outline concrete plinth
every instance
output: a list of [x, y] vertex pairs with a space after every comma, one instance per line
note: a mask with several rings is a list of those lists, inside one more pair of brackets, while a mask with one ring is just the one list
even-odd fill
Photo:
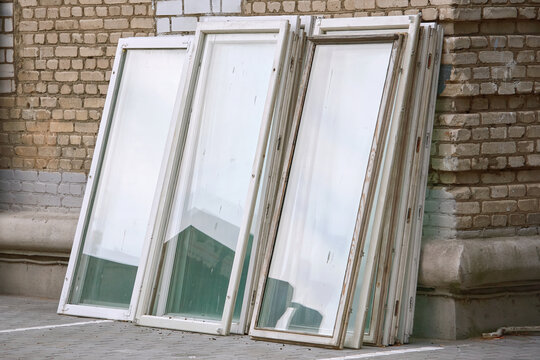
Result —
[[491, 332], [502, 326], [528, 326], [540, 324], [540, 237], [513, 237], [505, 238], [430, 241], [424, 244], [422, 251], [413, 336], [443, 339], [460, 339], [478, 336], [483, 332]]
[[8, 262], [0, 260], [0, 294], [28, 296], [55, 299], [59, 299], [63, 284], [63, 280], [67, 268], [66, 264], [52, 262], [43, 264], [29, 263], [28, 260], [23, 258], [16, 262]]
[[20, 295], [59, 299], [62, 287], [77, 223], [77, 214], [23, 211], [19, 212], [0, 212], [0, 294]]

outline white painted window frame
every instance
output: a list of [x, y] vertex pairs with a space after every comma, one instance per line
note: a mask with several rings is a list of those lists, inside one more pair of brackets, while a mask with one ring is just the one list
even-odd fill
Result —
[[[388, 196], [386, 192], [390, 183], [392, 166], [394, 162], [396, 147], [396, 137], [400, 130], [405, 113], [404, 109], [406, 96], [409, 89], [414, 66], [411, 66], [414, 59], [420, 23], [420, 15], [414, 16], [380, 17], [354, 18], [322, 19], [316, 19], [314, 33], [316, 35], [331, 34], [335, 35], [342, 34], [347, 35], [362, 34], [399, 33], [408, 33], [402, 60], [402, 73], [398, 85], [395, 108], [390, 126], [386, 157], [378, 170], [382, 191], [372, 205], [375, 212], [373, 232], [369, 247], [364, 255], [366, 263], [364, 278], [361, 289], [357, 317], [349, 321], [355, 321], [354, 332], [345, 338], [345, 347], [360, 348], [364, 340], [364, 321], [368, 309], [374, 270], [382, 228], [381, 224]], [[378, 304], [374, 304], [373, 316], [379, 316], [375, 310]], [[367, 333], [369, 337], [376, 335], [371, 331]]]
[[393, 319], [393, 332], [390, 339], [408, 344], [412, 329], [415, 305], [415, 300], [421, 241], [423, 215], [431, 146], [432, 132], [435, 114], [436, 95], [438, 83], [443, 35], [443, 28], [433, 23], [422, 24], [426, 35], [427, 53], [423, 58], [429, 62], [420, 66], [427, 67], [424, 83], [420, 97], [430, 100], [424, 101], [418, 115], [421, 122], [419, 126], [422, 130], [417, 134], [421, 140], [418, 155], [415, 160], [414, 169], [414, 180], [411, 182], [419, 184], [409, 198], [409, 204], [412, 214], [409, 228], [405, 233], [408, 238], [407, 252], [402, 258], [407, 270], [405, 274], [401, 273], [400, 278], [404, 284], [397, 287], [402, 293], [397, 295], [401, 305], [398, 324], [396, 318]]
[[[412, 329], [421, 234], [422, 215], [429, 160], [429, 151], [434, 112], [442, 36], [442, 28], [432, 23], [425, 23], [420, 26], [422, 36], [416, 51], [418, 56], [414, 64], [414, 82], [411, 89], [414, 93], [409, 108], [409, 114], [406, 127], [402, 130], [408, 133], [398, 151], [401, 155], [407, 153], [397, 167], [403, 172], [403, 182], [392, 184], [389, 189], [399, 200], [384, 211], [392, 211], [394, 225], [385, 224], [387, 231], [389, 226], [393, 229], [383, 235], [374, 259], [380, 269], [386, 269], [389, 265], [389, 271], [377, 271], [371, 283], [378, 283], [374, 294], [370, 294], [368, 298], [373, 296], [372, 320], [368, 332], [364, 334], [363, 343], [386, 346], [396, 342], [403, 343], [408, 342]], [[349, 347], [357, 348], [358, 344], [351, 344], [351, 335], [345, 344]], [[394, 254], [393, 258], [387, 258], [390, 253]], [[356, 331], [360, 330], [357, 324]]]
[[250, 270], [247, 277], [243, 307], [248, 311], [242, 311], [240, 322], [243, 326], [243, 334], [248, 333], [250, 324], [249, 320], [252, 316], [256, 293], [256, 287], [267, 239], [266, 235], [271, 224], [271, 216], [275, 207], [279, 183], [279, 178], [283, 164], [286, 147], [285, 143], [290, 131], [290, 124], [289, 120], [294, 112], [294, 100], [296, 96], [298, 78], [301, 72], [305, 47], [305, 34], [301, 24], [291, 33], [289, 39], [290, 45], [287, 50], [285, 58], [289, 67], [283, 71], [277, 106], [278, 112], [278, 129], [271, 134], [270, 144], [275, 144], [274, 153], [267, 163], [265, 174], [268, 178], [268, 182], [262, 190], [266, 200], [261, 201], [261, 208], [258, 213], [263, 215], [255, 232], [257, 234], [255, 239], [249, 266]]
[[[184, 127], [174, 134], [173, 146], [162, 175], [166, 182], [157, 202], [159, 203], [155, 218], [150, 231], [152, 240], [149, 244], [142, 284], [141, 299], [136, 311], [135, 321], [140, 325], [206, 333], [221, 335], [228, 335], [231, 331], [235, 333], [243, 333], [245, 324], [239, 323], [232, 324], [232, 320], [242, 269], [262, 171], [266, 146], [269, 136], [274, 107], [278, 94], [280, 75], [284, 66], [284, 58], [289, 28], [289, 22], [285, 20], [277, 21], [252, 21], [204, 22], [198, 23], [189, 63], [187, 79], [189, 83], [185, 86], [180, 106], [175, 116], [182, 120]], [[148, 315], [151, 300], [156, 283], [160, 256], [173, 193], [184, 154], [184, 147], [189, 141], [186, 137], [188, 133], [191, 105], [194, 99], [195, 84], [199, 76], [198, 67], [202, 57], [205, 35], [227, 33], [278, 33], [278, 39], [269, 88], [263, 116], [245, 209], [237, 244], [223, 314], [221, 321], [211, 321], [200, 319], [172, 318], [165, 316]], [[243, 315], [242, 322], [247, 318]], [[245, 291], [245, 297], [250, 295]]]
[[[273, 218], [264, 261], [261, 272], [250, 330], [249, 334], [254, 338], [297, 343], [321, 345], [325, 347], [342, 348], [345, 337], [347, 320], [354, 287], [354, 276], [360, 258], [358, 250], [362, 245], [362, 232], [366, 211], [366, 196], [374, 185], [373, 178], [376, 163], [375, 158], [380, 156], [377, 149], [383, 141], [385, 120], [387, 117], [389, 105], [383, 95], [370, 157], [365, 179], [363, 193], [359, 208], [345, 274], [342, 294], [336, 318], [335, 327], [332, 336], [324, 336], [320, 335], [267, 329], [257, 327], [257, 320], [261, 310], [265, 284], [271, 261], [274, 243], [279, 222], [281, 205], [286, 191], [286, 184], [294, 152], [295, 140], [297, 136], [303, 108], [303, 104], [309, 80], [310, 69], [312, 64], [315, 47], [319, 44], [342, 44], [361, 43], [371, 41], [384, 41], [394, 43], [391, 54], [389, 69], [385, 83], [385, 94], [393, 81], [388, 81], [388, 76], [394, 77], [396, 72], [395, 66], [397, 63], [401, 46], [398, 43], [398, 36], [393, 34], [367, 34], [344, 36], [328, 35], [315, 31], [308, 48], [302, 82], [289, 141], [286, 159], [288, 163], [282, 171], [279, 198]], [[318, 19], [315, 26], [320, 23], [322, 19]]]
[[[141, 269], [143, 254], [141, 254], [141, 261], [137, 273], [129, 307], [125, 309], [99, 306], [69, 304], [69, 299], [76, 269], [84, 244], [85, 233], [91, 213], [91, 208], [95, 195], [108, 139], [109, 132], [111, 128], [115, 105], [127, 51], [139, 49], [185, 49], [189, 52], [189, 48], [193, 37], [186, 34], [186, 36], [173, 36], [138, 38], [125, 38], [119, 40], [116, 53], [101, 121], [90, 171], [82, 204], [73, 244], [61, 294], [57, 312], [61, 314], [119, 320], [133, 320], [136, 304], [139, 298], [139, 291], [142, 279], [142, 273]], [[184, 75], [182, 75], [179, 84], [183, 84]], [[168, 145], [171, 139], [167, 139]], [[173, 121], [171, 127], [175, 126]]]
[[[405, 268], [405, 261], [401, 260], [407, 256], [410, 237], [407, 236], [407, 231], [410, 227], [412, 214], [408, 194], [414, 192], [417, 187], [411, 185], [416, 183], [411, 172], [415, 163], [419, 160], [419, 152], [425, 130], [425, 117], [419, 117], [421, 108], [427, 105], [428, 96], [423, 96], [422, 92], [431, 90], [430, 84], [424, 84], [425, 78], [428, 74], [426, 67], [428, 61], [427, 52], [428, 39], [425, 30], [426, 26], [422, 25], [419, 30], [419, 42], [416, 51], [418, 55], [414, 63], [414, 79], [411, 84], [411, 99], [408, 106], [409, 110], [401, 132], [407, 134], [402, 140], [396, 160], [398, 165], [394, 167], [395, 171], [400, 174], [400, 180], [394, 184], [392, 190], [395, 201], [389, 215], [394, 221], [392, 225], [385, 225], [389, 230], [382, 243], [385, 244], [380, 251], [379, 267], [390, 270], [378, 273], [376, 282], [382, 284], [381, 288], [374, 297], [379, 304], [378, 320], [375, 324], [373, 344], [390, 345], [389, 339], [398, 320], [401, 301], [400, 295]], [[380, 310], [384, 306], [385, 311]]]
[[248, 333], [253, 310], [256, 293], [256, 286], [266, 246], [266, 235], [271, 224], [271, 217], [276, 201], [278, 186], [286, 148], [286, 142], [290, 129], [290, 123], [289, 119], [293, 117], [294, 111], [294, 102], [296, 98], [306, 50], [305, 43], [305, 37], [312, 34], [315, 16], [276, 15], [277, 16], [206, 16], [199, 18], [199, 22], [209, 22], [224, 21], [228, 22], [247, 21], [277, 21], [288, 20], [291, 28], [285, 59], [293, 65], [283, 71], [278, 100], [276, 107], [279, 112], [279, 129], [271, 133], [270, 145], [277, 142], [274, 156], [266, 165], [265, 175], [269, 177], [268, 184], [261, 189], [266, 199], [261, 202], [258, 214], [263, 214], [255, 234], [247, 277], [245, 287], [243, 307], [249, 310], [241, 312], [240, 323], [243, 328], [243, 334]]

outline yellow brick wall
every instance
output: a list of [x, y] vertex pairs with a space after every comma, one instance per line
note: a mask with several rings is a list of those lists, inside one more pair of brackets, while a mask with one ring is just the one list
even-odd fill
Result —
[[124, 37], [153, 35], [155, 31], [154, 14], [151, 0], [14, 0], [16, 90], [14, 95], [0, 97], [2, 127], [0, 135], [0, 168], [88, 171], [90, 165], [117, 44], [119, 38]]
[[[444, 28], [445, 34], [435, 128], [433, 133], [432, 156], [425, 220], [427, 237], [453, 236], [468, 237], [515, 235], [539, 235], [540, 220], [540, 0], [388, 0], [260, 1], [244, 0], [241, 7], [243, 15], [283, 14], [320, 14], [330, 17], [400, 15], [421, 12], [424, 21], [438, 21]], [[15, 71], [16, 91], [11, 95], [0, 95], [0, 168], [7, 169], [88, 172], [94, 147], [117, 41], [121, 37], [154, 35], [157, 25], [151, 0], [16, 0], [14, 4]], [[177, 32], [183, 29], [170, 22], [185, 17], [183, 4], [178, 1], [171, 21], [165, 11], [156, 17], [169, 24], [161, 33]], [[190, 13], [186, 18], [203, 15]]]

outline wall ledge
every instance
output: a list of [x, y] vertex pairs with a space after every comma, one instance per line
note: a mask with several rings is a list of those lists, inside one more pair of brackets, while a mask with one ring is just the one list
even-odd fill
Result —
[[0, 213], [0, 251], [22, 251], [52, 253], [64, 253], [69, 254], [72, 246], [78, 219], [78, 214], [70, 213], [60, 213], [33, 211], [9, 211]]
[[528, 285], [535, 283], [540, 283], [540, 236], [526, 237], [508, 237], [473, 239], [461, 239], [433, 240], [425, 242], [422, 247], [420, 263], [418, 287], [423, 288], [448, 289], [452, 292], [460, 292], [476, 289]]

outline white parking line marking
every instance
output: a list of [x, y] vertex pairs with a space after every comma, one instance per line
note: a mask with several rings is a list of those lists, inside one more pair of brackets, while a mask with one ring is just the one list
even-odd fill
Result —
[[20, 328], [4, 330], [0, 330], [0, 333], [8, 333], [24, 331], [32, 330], [49, 329], [61, 327], [65, 327], [82, 325], [93, 324], [104, 323], [113, 322], [113, 320], [95, 320], [93, 321], [79, 322], [63, 324], [54, 325], [42, 326], [24, 328]]
[[337, 357], [321, 359], [319, 360], [349, 360], [369, 358], [373, 357], [388, 356], [409, 353], [431, 351], [441, 350], [445, 347], [418, 347], [420, 348], [400, 349], [386, 351], [376, 352], [353, 355], [341, 357]]

